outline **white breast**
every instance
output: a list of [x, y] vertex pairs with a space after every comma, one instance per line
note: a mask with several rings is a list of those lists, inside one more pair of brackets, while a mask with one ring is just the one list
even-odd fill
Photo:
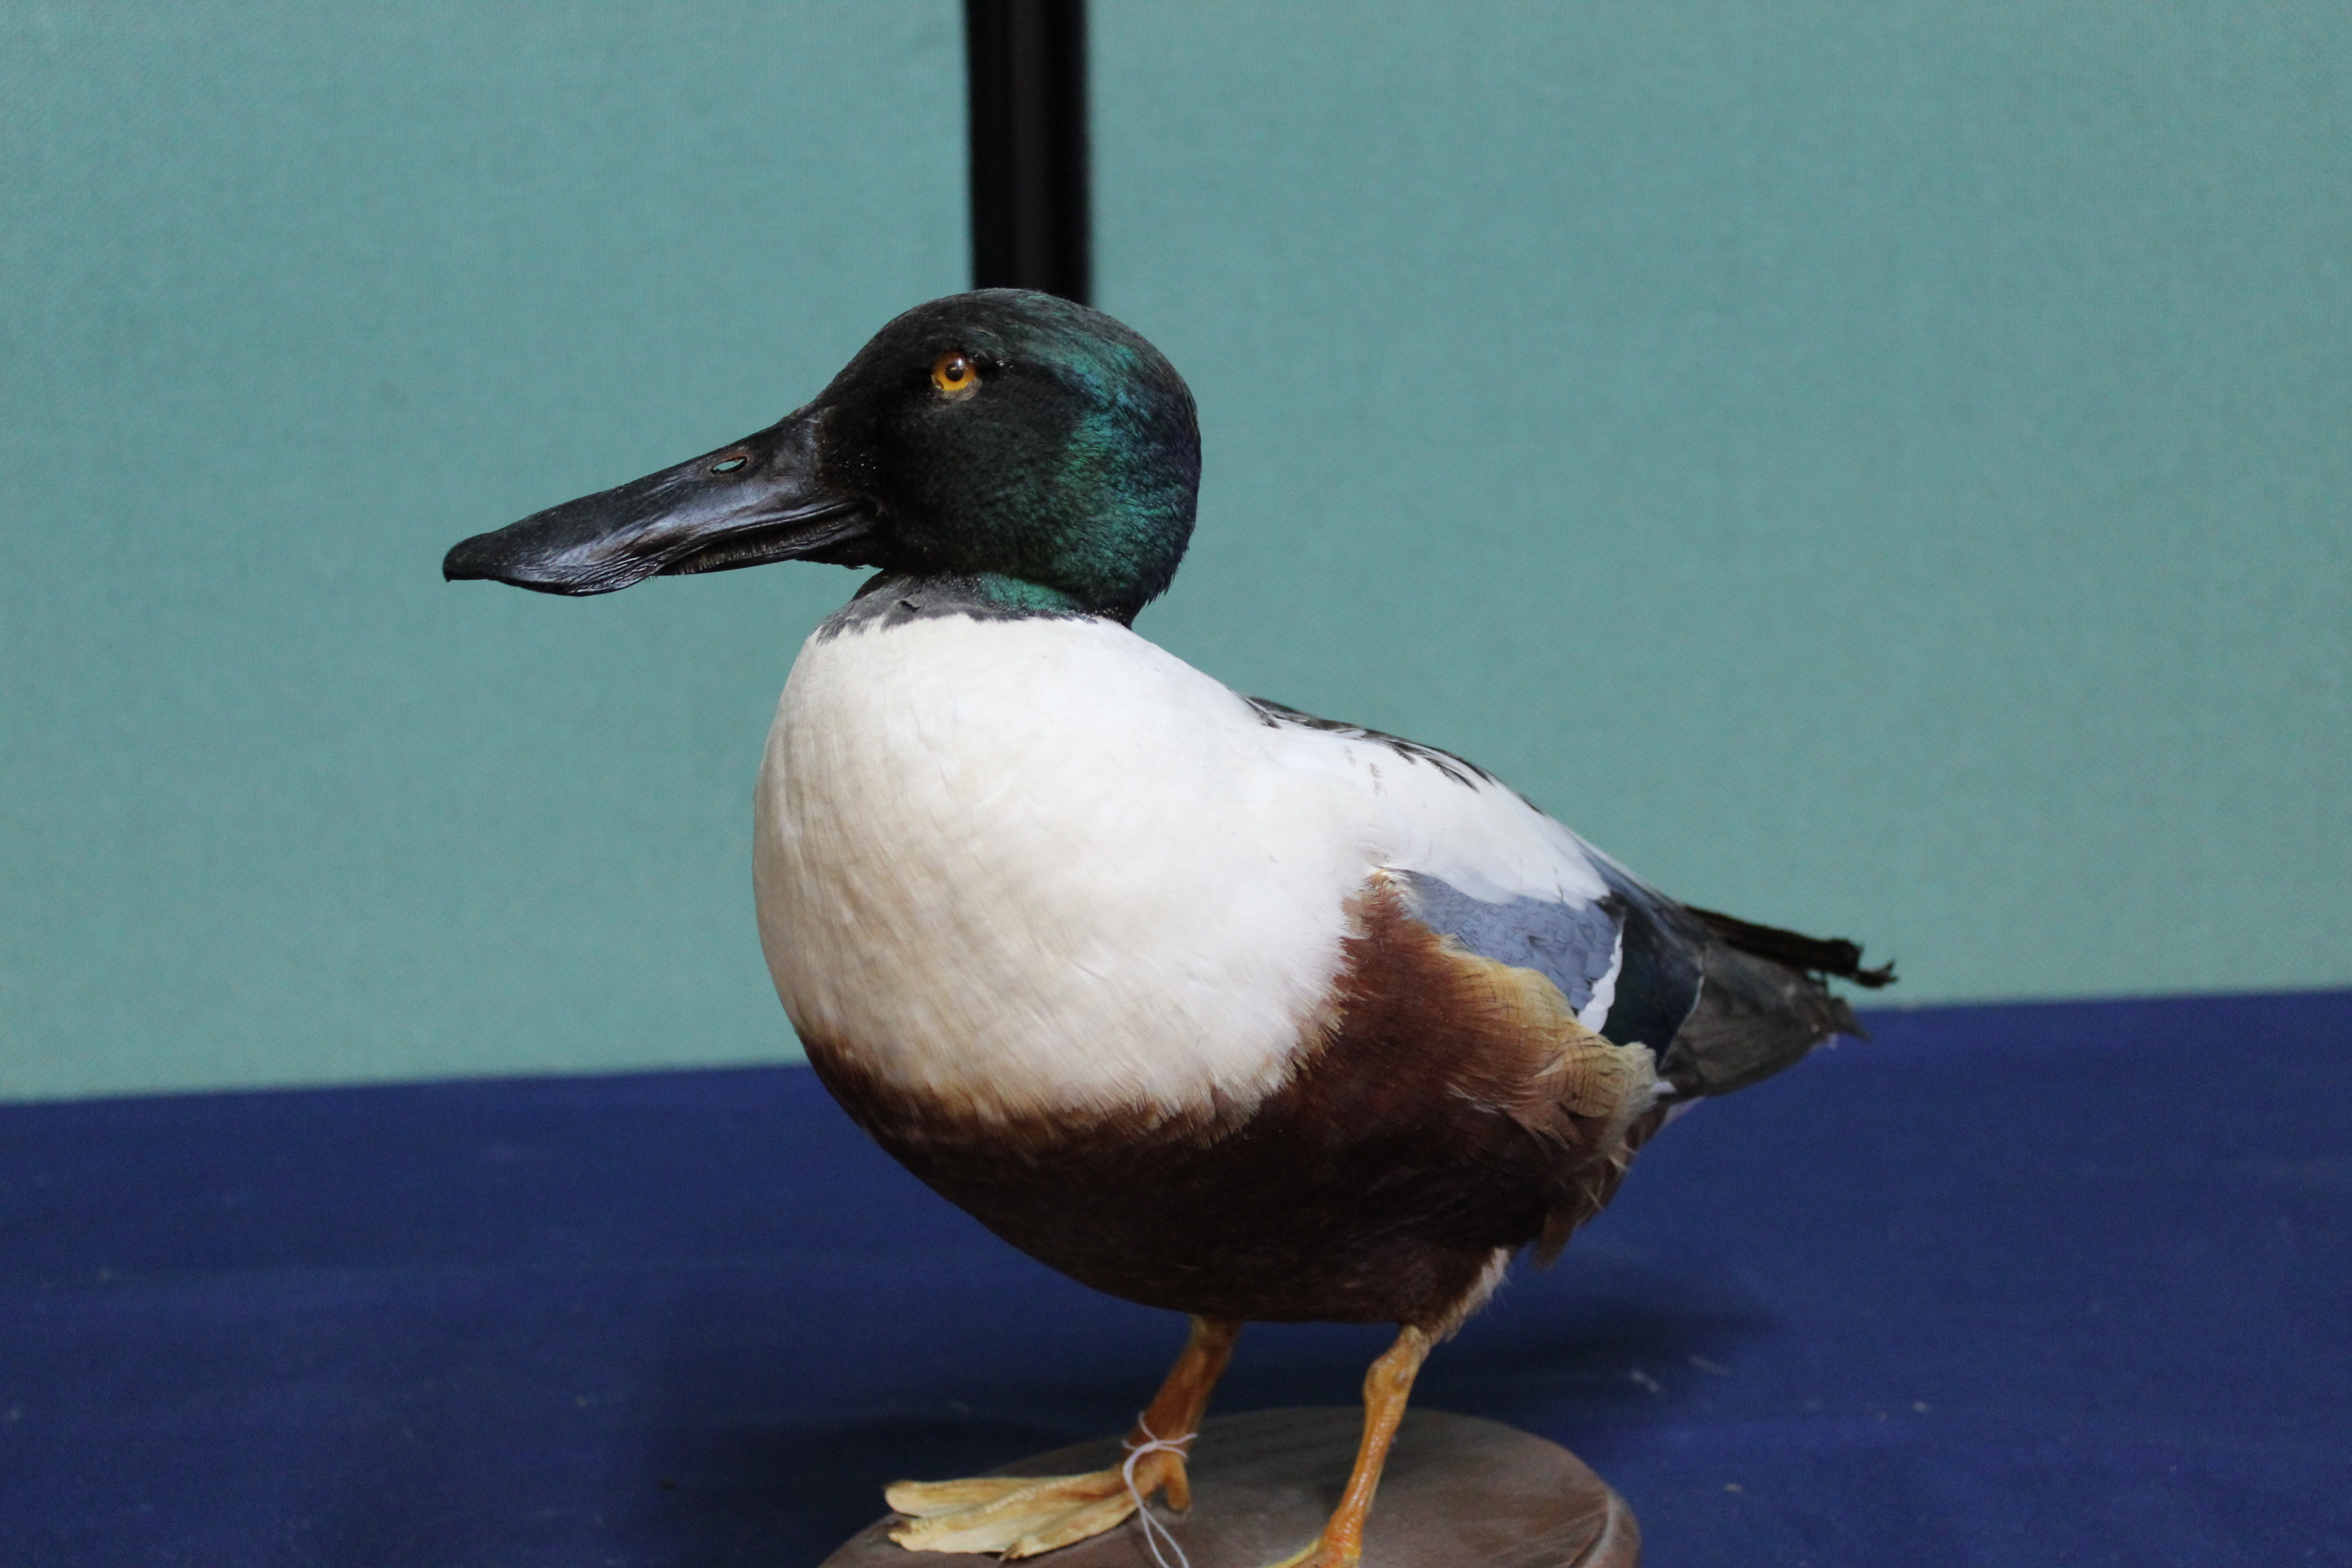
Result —
[[1279, 1085], [1312, 1034], [1340, 963], [1349, 900], [1382, 865], [1435, 871], [1483, 899], [1601, 890], [1573, 837], [1496, 785], [1465, 786], [1376, 742], [1265, 721], [1234, 692], [1118, 625], [1089, 619], [976, 619], [949, 615], [819, 634], [802, 649], [780, 703], [758, 785], [756, 881], [763, 947], [783, 1005], [802, 1034], [887, 1081], [950, 1099], [982, 1117], [1250, 1106]]

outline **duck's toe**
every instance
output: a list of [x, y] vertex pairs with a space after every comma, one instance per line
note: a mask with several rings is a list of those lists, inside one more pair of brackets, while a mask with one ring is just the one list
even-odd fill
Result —
[[1173, 1481], [1181, 1487], [1181, 1460], [1173, 1454], [1153, 1453], [1137, 1466], [1132, 1487], [1121, 1468], [1061, 1477], [991, 1477], [938, 1482], [898, 1482], [885, 1490], [889, 1506], [910, 1519], [889, 1532], [892, 1540], [908, 1550], [970, 1553], [992, 1552], [1015, 1560], [1066, 1546], [1116, 1528], [1136, 1510], [1139, 1500]]
[[1002, 1552], [1008, 1561], [1027, 1558], [1079, 1542], [1116, 1528], [1138, 1510], [1137, 1501], [1121, 1488], [1120, 1492], [1090, 1504], [1082, 1504], [1040, 1524]]
[[1267, 1568], [1357, 1568], [1360, 1553], [1352, 1554], [1319, 1537], [1301, 1550], [1272, 1564]]
[[978, 1509], [1041, 1485], [1077, 1480], [1080, 1477], [1044, 1477], [992, 1476], [934, 1482], [898, 1481], [886, 1488], [886, 1500], [891, 1510], [916, 1519], [925, 1519]]

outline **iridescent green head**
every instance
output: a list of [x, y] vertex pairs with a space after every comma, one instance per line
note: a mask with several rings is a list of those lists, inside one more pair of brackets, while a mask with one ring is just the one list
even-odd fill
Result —
[[653, 575], [723, 570], [793, 558], [879, 567], [919, 578], [960, 578], [1006, 607], [1082, 612], [1129, 619], [1171, 583], [1192, 531], [1200, 458], [1193, 400], [1180, 375], [1147, 341], [1108, 316], [1047, 294], [989, 289], [935, 300], [887, 324], [813, 402], [767, 430], [667, 470], [464, 542], [448, 553], [444, 573], [567, 595], [609, 592]]

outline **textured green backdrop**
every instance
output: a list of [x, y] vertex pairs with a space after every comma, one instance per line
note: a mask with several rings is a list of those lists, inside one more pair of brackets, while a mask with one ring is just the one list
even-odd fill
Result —
[[[1911, 1000], [2352, 983], [2352, 5], [1171, 5], [1096, 0], [1097, 163], [1102, 300], [1166, 347], [1202, 396], [1209, 468], [1193, 562], [1143, 629], [1243, 687], [1463, 749], [1675, 890], [1759, 918], [1861, 934], [1904, 960]], [[803, 398], [890, 312], [963, 281], [961, 57], [953, 5], [0, 5], [0, 1095], [743, 1059], [792, 1052], [751, 931], [747, 795], [768, 710], [800, 636], [854, 579], [820, 567], [743, 573], [575, 604], [436, 581], [448, 542], [751, 430]]]

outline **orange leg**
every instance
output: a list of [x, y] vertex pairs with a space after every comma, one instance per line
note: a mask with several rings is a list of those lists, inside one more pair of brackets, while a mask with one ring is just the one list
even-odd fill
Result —
[[[1228, 1365], [1242, 1328], [1241, 1321], [1193, 1317], [1186, 1346], [1127, 1444], [1132, 1448], [1152, 1442], [1184, 1444], [1197, 1432], [1214, 1388]], [[1164, 1486], [1168, 1506], [1180, 1511], [1190, 1510], [1191, 1498], [1183, 1452], [1160, 1448], [1146, 1454], [1137, 1468], [1137, 1488], [1148, 1499], [1154, 1488], [1144, 1481], [1147, 1467], [1153, 1468], [1157, 1485]]]
[[897, 1482], [886, 1490], [889, 1506], [911, 1519], [890, 1532], [894, 1541], [909, 1550], [1001, 1553], [1008, 1559], [1030, 1556], [1102, 1533], [1124, 1521], [1142, 1500], [1164, 1489], [1171, 1508], [1189, 1509], [1191, 1499], [1182, 1445], [1196, 1433], [1214, 1386], [1227, 1365], [1242, 1326], [1237, 1321], [1194, 1317], [1186, 1346], [1127, 1444], [1130, 1453], [1143, 1450], [1134, 1462], [1132, 1491], [1125, 1466], [1068, 1477], [991, 1477], [943, 1482]]
[[1435, 1341], [1426, 1331], [1408, 1324], [1392, 1345], [1369, 1370], [1364, 1387], [1365, 1425], [1357, 1459], [1342, 1499], [1317, 1541], [1274, 1568], [1355, 1568], [1361, 1557], [1364, 1527], [1393, 1437], [1404, 1414], [1415, 1377]]

